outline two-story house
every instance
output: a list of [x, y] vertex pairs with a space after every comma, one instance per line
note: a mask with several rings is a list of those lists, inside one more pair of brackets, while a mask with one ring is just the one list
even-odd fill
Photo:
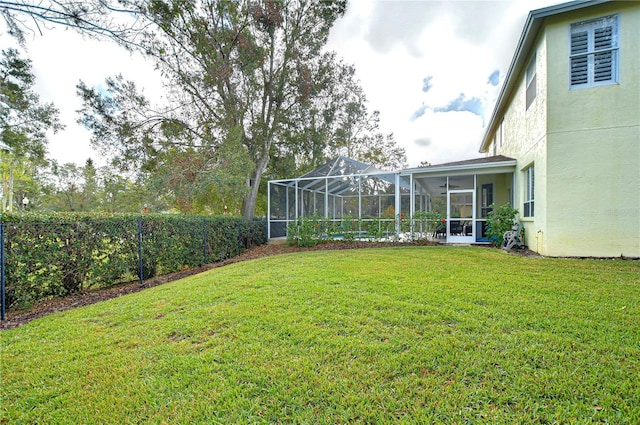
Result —
[[[345, 214], [376, 222], [387, 220], [385, 212], [390, 210], [400, 217], [413, 217], [417, 211], [436, 210], [446, 215], [446, 227], [441, 235], [447, 243], [486, 243], [486, 218], [493, 205], [511, 204], [518, 210], [528, 248], [547, 256], [602, 257], [640, 257], [640, 2], [594, 0], [569, 2], [533, 11], [529, 14], [480, 147], [483, 158], [402, 170], [394, 173], [377, 171], [347, 158], [339, 158], [298, 179], [269, 182], [269, 235], [283, 236], [287, 224], [310, 211], [331, 220], [340, 220]], [[401, 232], [399, 221], [395, 220], [397, 234]], [[366, 187], [375, 188], [370, 194], [364, 191]], [[377, 184], [364, 184], [374, 178]]]
[[529, 247], [545, 255], [558, 256], [640, 256], [640, 2], [598, 1], [575, 1], [532, 11], [529, 15], [480, 148], [480, 152], [515, 158], [513, 204], [519, 209]]

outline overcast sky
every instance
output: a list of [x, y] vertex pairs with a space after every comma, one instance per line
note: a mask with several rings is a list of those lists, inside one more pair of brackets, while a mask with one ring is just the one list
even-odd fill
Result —
[[[347, 63], [355, 64], [358, 77], [368, 97], [370, 110], [380, 110], [382, 129], [385, 133], [393, 132], [398, 143], [406, 149], [410, 167], [426, 161], [434, 164], [477, 157], [482, 135], [512, 57], [529, 10], [560, 3], [553, 0], [498, 1], [392, 1], [350, 0], [346, 15], [332, 29], [328, 48], [337, 52]], [[137, 81], [151, 97], [161, 96], [161, 85], [151, 63], [138, 56], [133, 56], [111, 43], [86, 40], [72, 30], [54, 29], [27, 39], [28, 56], [32, 59], [37, 83], [36, 88], [43, 101], [53, 101], [61, 112], [61, 119], [68, 129], [50, 138], [49, 155], [61, 163], [75, 162], [81, 165], [90, 157], [96, 160], [99, 156], [90, 148], [90, 134], [75, 123], [81, 103], [75, 93], [75, 86], [80, 79], [89, 85], [101, 85], [106, 77], [121, 73], [127, 78]], [[0, 44], [4, 49], [11, 40], [4, 32]]]

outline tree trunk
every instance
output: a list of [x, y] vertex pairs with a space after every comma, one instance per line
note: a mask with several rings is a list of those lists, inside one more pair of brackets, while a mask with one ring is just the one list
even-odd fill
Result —
[[258, 162], [252, 177], [249, 181], [249, 185], [250, 189], [244, 197], [243, 199], [242, 212], [242, 216], [246, 218], [253, 218], [255, 214], [255, 208], [260, 184], [262, 176], [267, 166], [269, 158], [268, 154], [262, 157]]

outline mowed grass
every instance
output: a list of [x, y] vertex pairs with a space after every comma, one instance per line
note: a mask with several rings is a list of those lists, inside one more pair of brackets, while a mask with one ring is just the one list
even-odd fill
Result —
[[286, 423], [330, 424], [347, 423], [640, 423], [640, 261], [525, 258], [486, 248], [430, 247], [392, 248], [296, 253], [235, 264], [107, 302], [39, 319], [17, 329], [1, 332], [1, 424], [179, 424]]

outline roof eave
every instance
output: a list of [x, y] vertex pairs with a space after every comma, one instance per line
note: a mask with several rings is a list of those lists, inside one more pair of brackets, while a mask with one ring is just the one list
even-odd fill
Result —
[[516, 77], [519, 76], [524, 66], [524, 62], [528, 56], [532, 46], [537, 38], [538, 34], [543, 22], [544, 18], [604, 3], [610, 2], [612, 0], [576, 0], [570, 2], [539, 9], [529, 12], [513, 58], [507, 73], [505, 80], [501, 89], [481, 144], [479, 153], [486, 153], [491, 142], [491, 136], [494, 132], [497, 126], [497, 120], [501, 115], [512, 92], [516, 83]]
[[425, 173], [433, 173], [445, 171], [464, 171], [479, 170], [499, 168], [510, 167], [515, 167], [517, 164], [517, 160], [514, 159], [510, 160], [506, 160], [493, 162], [483, 163], [448, 165], [445, 164], [419, 168], [406, 169], [401, 172], [401, 175], [413, 174], [422, 172]]

